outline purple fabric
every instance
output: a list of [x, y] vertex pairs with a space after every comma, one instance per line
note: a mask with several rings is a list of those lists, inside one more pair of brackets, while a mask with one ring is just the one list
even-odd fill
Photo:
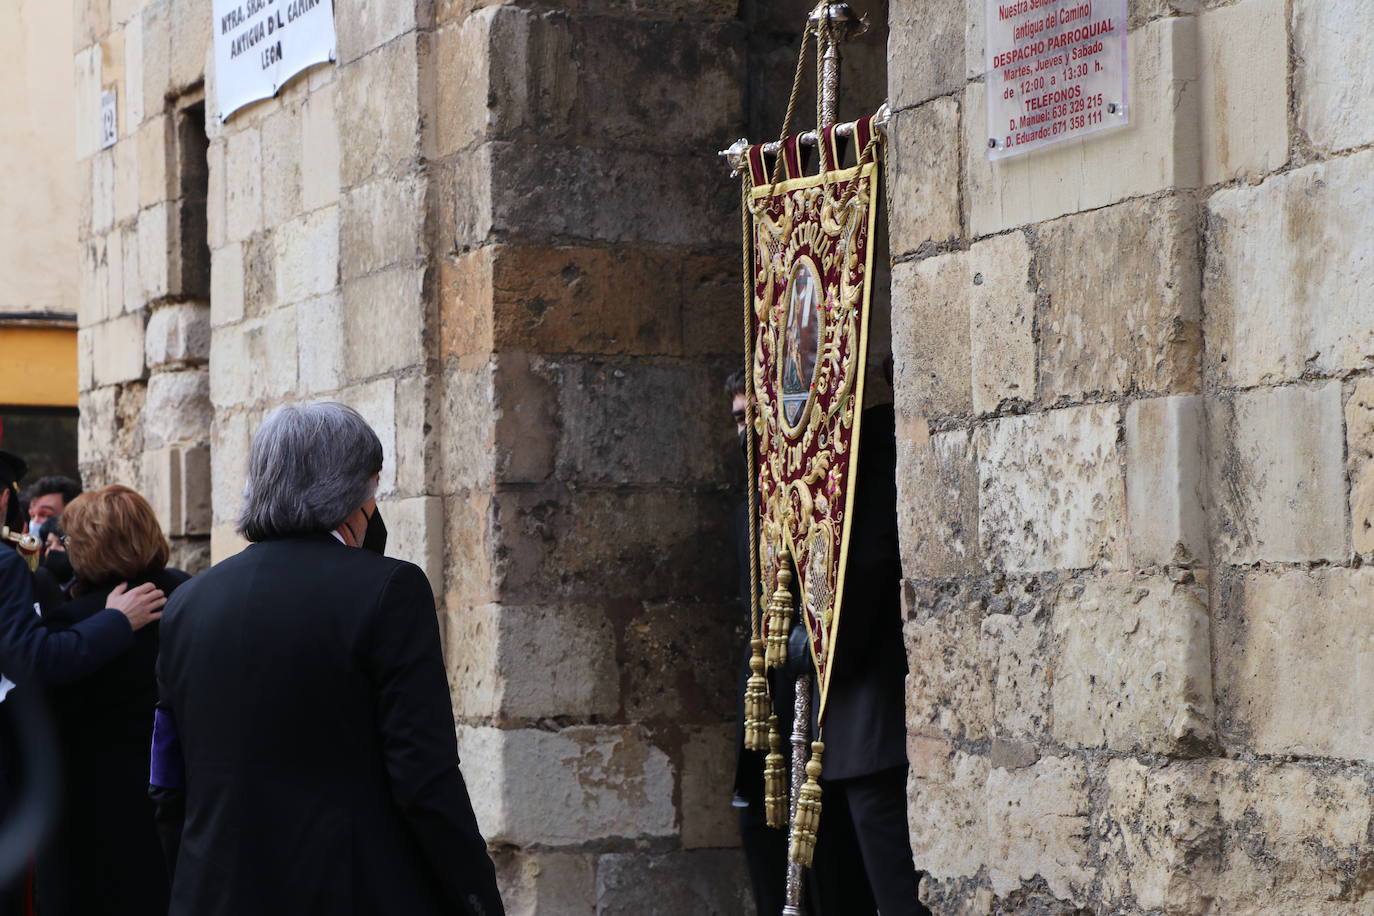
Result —
[[151, 750], [150, 771], [149, 781], [151, 786], [173, 789], [185, 788], [185, 767], [175, 719], [171, 711], [158, 707], [155, 711], [154, 726]]

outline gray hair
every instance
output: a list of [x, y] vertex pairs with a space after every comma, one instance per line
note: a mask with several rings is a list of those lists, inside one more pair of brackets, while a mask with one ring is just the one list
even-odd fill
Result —
[[306, 406], [284, 405], [273, 410], [260, 425], [253, 438], [243, 505], [237, 529], [243, 537], [253, 542], [332, 531], [375, 494], [371, 478], [382, 469], [382, 446], [375, 432], [355, 410], [341, 403], [325, 402]]

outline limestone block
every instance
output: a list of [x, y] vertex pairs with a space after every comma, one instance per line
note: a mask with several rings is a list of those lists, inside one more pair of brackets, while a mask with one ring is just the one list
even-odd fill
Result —
[[100, 152], [100, 122], [102, 83], [102, 52], [99, 44], [91, 44], [86, 47], [77, 47], [74, 60], [76, 160], [80, 161], [96, 155]]
[[282, 225], [302, 211], [302, 196], [303, 174], [313, 165], [301, 157], [303, 138], [303, 106], [283, 105], [263, 120], [260, 128], [263, 226], [275, 228]]
[[118, 102], [123, 123], [123, 135], [129, 137], [135, 136], [145, 117], [143, 90], [144, 55], [143, 38], [143, 19], [140, 14], [141, 0], [115, 0], [122, 8], [114, 17], [114, 21], [124, 25], [125, 47], [125, 59], [124, 78], [119, 88]]
[[391, 2], [387, 0], [364, 0], [349, 7], [349, 15], [339, 17], [337, 24], [338, 59], [341, 64], [345, 64], [384, 45], [399, 36], [414, 31], [417, 25], [417, 4], [406, 2]]
[[595, 916], [595, 889], [596, 855], [592, 853], [556, 853], [508, 848], [491, 851], [507, 916], [537, 916], [541, 913], [557, 913], [569, 916]]
[[226, 237], [227, 241], [241, 241], [263, 227], [262, 199], [263, 195], [261, 162], [262, 152], [261, 135], [257, 127], [246, 126], [228, 135], [224, 157], [226, 200], [225, 207]]
[[971, 597], [954, 603], [943, 612], [926, 616], [927, 608], [922, 608], [920, 618], [908, 620], [904, 627], [909, 670], [906, 686], [908, 735], [974, 742], [991, 738], [992, 678], [987, 656], [980, 649], [980, 628], [983, 612], [977, 600]]
[[146, 451], [143, 455], [143, 494], [153, 508], [166, 536], [179, 537], [208, 534], [211, 529], [211, 483], [210, 452], [206, 446], [190, 448], [165, 448]]
[[[171, 83], [171, 59], [170, 8], [172, 0], [146, 0], [140, 14], [142, 25], [142, 103], [145, 116], [154, 115], [163, 111], [167, 105], [165, 99]], [[130, 92], [138, 91], [135, 84], [130, 82]], [[202, 22], [210, 21], [208, 15]]]
[[1081, 140], [1061, 142], [1039, 153], [992, 162], [987, 157], [987, 122], [985, 84], [972, 82], [965, 91], [963, 104], [965, 217], [969, 233], [975, 237], [1176, 187], [1193, 187], [1199, 182], [1200, 160], [1198, 133], [1199, 102], [1195, 26], [1191, 18], [1159, 19], [1129, 33], [1129, 126]]
[[[433, 109], [446, 115], [433, 119], [426, 132], [427, 154], [432, 158], [441, 158], [469, 147], [485, 138], [490, 117], [488, 107], [492, 100], [490, 75], [492, 70], [490, 40], [491, 22], [499, 16], [519, 23], [534, 15], [505, 6], [490, 6], [474, 11], [459, 22], [447, 23], [429, 34], [428, 66], [435, 67]], [[564, 96], [570, 84], [548, 83], [544, 88]], [[524, 92], [525, 84], [512, 80], [516, 85], [508, 87]], [[535, 79], [543, 76], [538, 70], [530, 73]], [[519, 59], [524, 60], [524, 47]]]
[[[555, 471], [559, 479], [606, 485], [670, 483], [678, 485], [695, 483], [709, 484], [739, 472], [738, 445], [734, 427], [724, 420], [728, 406], [721, 390], [721, 373], [703, 365], [656, 365], [622, 359], [603, 360], [562, 358], [551, 372], [557, 391], [560, 434]], [[714, 402], [720, 406], [718, 412], [700, 409]]]
[[957, 98], [939, 98], [917, 108], [897, 112], [889, 126], [890, 149], [888, 173], [892, 186], [886, 190], [890, 201], [890, 251], [895, 256], [924, 251], [943, 245], [962, 235], [959, 195], [959, 102]]
[[1130, 391], [1183, 392], [1197, 390], [1202, 350], [1195, 208], [1187, 198], [1172, 197], [1128, 202], [1051, 222], [1039, 228], [1037, 243], [1039, 278], [1048, 302], [1040, 320], [1040, 394], [1045, 400], [1082, 398]]
[[145, 443], [150, 449], [177, 444], [194, 444], [209, 441], [213, 411], [209, 395], [209, 372], [198, 369], [191, 369], [186, 371], [153, 373], [149, 380], [145, 416]]
[[436, 596], [444, 593], [443, 568], [443, 549], [444, 523], [442, 499], [423, 496], [405, 499], [379, 499], [378, 507], [384, 514], [388, 531], [387, 555], [411, 562], [420, 567], [426, 575]]
[[1374, 10], [1359, 0], [1325, 1], [1303, 0], [1292, 5], [1293, 47], [1295, 53], [1294, 80], [1298, 126], [1316, 146], [1329, 150], [1338, 150], [1374, 143], [1374, 116], [1369, 109], [1368, 100], [1374, 96], [1374, 73], [1370, 72], [1366, 47], [1362, 38], [1374, 28]]
[[[470, 612], [483, 617], [485, 628], [495, 634], [495, 649], [492, 658], [495, 683], [491, 705], [481, 714], [530, 719], [552, 716], [573, 717], [612, 717], [620, 710], [621, 695], [615, 628], [605, 608], [592, 604], [549, 606], [485, 605]], [[469, 711], [478, 708], [468, 703]]]
[[230, 412], [216, 412], [212, 427], [211, 443], [212, 463], [212, 501], [213, 517], [216, 524], [214, 535], [218, 539], [220, 525], [228, 524], [230, 529], [240, 513], [243, 490], [246, 483], [252, 433], [255, 432], [258, 422], [255, 416], [242, 411]]
[[681, 781], [682, 844], [685, 849], [738, 846], [740, 842], [738, 813], [731, 805], [735, 773], [736, 725], [732, 721], [720, 724], [696, 727], [688, 730], [683, 746]]
[[[79, 278], [78, 318], [81, 325], [87, 327], [104, 320], [110, 315], [109, 290], [109, 248], [112, 242], [115, 247], [119, 247], [119, 235], [117, 231], [113, 235], [94, 237], [82, 243], [80, 252], [81, 264], [81, 274]], [[117, 302], [114, 313], [118, 314], [119, 308]]]
[[[1208, 185], [1247, 176], [1267, 174], [1288, 161], [1288, 71], [1282, 66], [1255, 67], [1255, 61], [1286, 61], [1289, 57], [1285, 4], [1280, 0], [1247, 0], [1232, 6], [1209, 11], [1197, 17], [1202, 165], [1201, 184]], [[1363, 72], [1355, 67], [1345, 75]]]
[[1176, 755], [1197, 750], [1212, 740], [1214, 719], [1207, 593], [1201, 586], [1174, 583], [1170, 578], [1123, 575], [1065, 585], [1054, 609], [1053, 624], [1059, 647], [1051, 664], [1055, 672], [1052, 694], [1055, 739], [1068, 746]]
[[490, 144], [484, 144], [474, 149], [455, 154], [444, 160], [429, 164], [431, 209], [435, 234], [430, 249], [442, 252], [460, 252], [491, 243], [493, 224], [493, 202], [492, 185], [497, 179], [493, 171], [493, 152]]
[[152, 206], [142, 211], [138, 221], [138, 259], [140, 283], [145, 301], [166, 297], [174, 292], [173, 280], [179, 253], [173, 244], [178, 235], [177, 211], [174, 204], [166, 203]]
[[1081, 904], [1093, 879], [1088, 841], [1091, 825], [1091, 812], [1087, 767], [1082, 761], [1069, 757], [1043, 757], [1031, 766], [1017, 769], [991, 768], [987, 780], [987, 842], [985, 853], [992, 888], [996, 894], [1006, 894], [1037, 876], [1043, 877], [1054, 896]]
[[440, 353], [443, 358], [456, 357], [465, 368], [472, 368], [472, 363], [487, 363], [493, 350], [492, 317], [494, 297], [492, 271], [492, 256], [495, 246], [487, 246], [438, 259]]
[[[486, 144], [491, 163], [492, 231], [519, 235], [538, 227], [538, 233], [608, 242], [637, 241], [698, 246], [738, 246], [738, 185], [721, 179], [719, 163], [698, 155], [615, 148], [591, 150], [575, 146], [499, 142]], [[641, 184], [651, 175], [656, 193], [644, 194]]]
[[1215, 623], [1217, 708], [1224, 737], [1258, 753], [1374, 760], [1374, 708], [1367, 700], [1366, 672], [1374, 649], [1374, 625], [1367, 610], [1374, 570], [1365, 567], [1246, 572], [1224, 592]]
[[343, 284], [346, 367], [354, 378], [366, 378], [422, 362], [426, 356], [423, 340], [425, 307], [423, 296], [424, 270], [415, 268], [395, 267]]
[[[500, 245], [490, 249], [496, 346], [502, 349], [526, 349], [538, 352], [656, 355], [678, 353], [684, 335], [695, 336], [703, 332], [701, 326], [686, 326], [680, 310], [684, 296], [683, 259], [680, 251], [621, 245], [613, 249], [576, 246], [536, 247]], [[730, 327], [737, 338], [739, 320]], [[467, 308], [480, 308], [480, 303], [470, 302]], [[731, 302], [738, 303], [738, 290]]]
[[[991, 697], [992, 734], [995, 738], [1036, 741], [1048, 738], [1051, 721], [1051, 682], [1058, 673], [1050, 659], [1048, 632], [1049, 616], [1034, 593], [1026, 588], [1026, 593], [1010, 596], [1023, 612], [989, 614], [980, 625], [980, 646], [991, 680]], [[1000, 765], [997, 743], [994, 741], [993, 766]]]
[[459, 751], [478, 823], [488, 843], [554, 847], [577, 845], [600, 839], [669, 837], [676, 834], [673, 767], [667, 755], [650, 741], [648, 734], [638, 726], [578, 726], [555, 731], [458, 726]]
[[623, 625], [622, 700], [626, 716], [632, 721], [661, 721], [679, 724], [714, 723], [735, 718], [735, 674], [747, 640], [738, 603], [682, 600], [646, 601], [641, 612]]
[[720, 562], [720, 545], [727, 543], [731, 503], [721, 495], [662, 489], [640, 490], [589, 488], [573, 491], [553, 483], [501, 491], [496, 494], [496, 527], [492, 534], [497, 551], [496, 566], [497, 586], [505, 600], [529, 603], [547, 602], [553, 596], [602, 600], [607, 598], [730, 593], [735, 570]]
[[1351, 535], [1354, 552], [1358, 554], [1374, 553], [1374, 459], [1374, 415], [1374, 379], [1361, 379], [1355, 385], [1346, 405], [1347, 466], [1350, 482]]
[[920, 579], [968, 574], [979, 569], [977, 496], [978, 488], [978, 469], [968, 430], [958, 430], [931, 434], [925, 431], [925, 424], [919, 422], [914, 425], [920, 432], [909, 439], [900, 436], [898, 443], [897, 503], [903, 571], [909, 577]]
[[970, 305], [970, 329], [973, 408], [977, 413], [995, 412], [1004, 401], [1032, 401], [1035, 395], [1036, 379], [1034, 328], [1035, 296], [1029, 278], [1030, 250], [1025, 236], [1017, 231], [972, 245], [968, 262], [974, 269], [970, 286], [964, 290]]
[[979, 503], [981, 547], [989, 564], [1017, 572], [1086, 568], [1101, 563], [1119, 565], [1125, 550], [1125, 497], [1118, 442], [1119, 408], [1113, 405], [1094, 405], [998, 419], [977, 428], [975, 435], [980, 481]]
[[[275, 233], [258, 232], [251, 235], [242, 245], [243, 287], [243, 304], [245, 314], [249, 317], [263, 317], [278, 305], [276, 272], [277, 268], [277, 241]], [[327, 240], [309, 239], [301, 233], [301, 226], [296, 226], [291, 238], [282, 241], [290, 244], [296, 257], [305, 257], [300, 248], [315, 244], [327, 244]], [[317, 265], [303, 267], [298, 260], [296, 267], [305, 271], [306, 282], [324, 269]], [[298, 284], [303, 277], [298, 273], [295, 279]]]
[[340, 136], [336, 108], [337, 88], [332, 84], [311, 92], [301, 107], [300, 153], [301, 181], [300, 195], [302, 208], [307, 212], [337, 202], [340, 191]]
[[1246, 564], [1258, 561], [1291, 562], [1343, 558], [1349, 551], [1340, 382], [1313, 387], [1290, 387], [1242, 392], [1218, 401], [1210, 410], [1210, 490], [1218, 499], [1214, 524], [1215, 548], [1228, 563]]
[[298, 389], [303, 394], [317, 394], [337, 389], [344, 383], [342, 310], [340, 296], [336, 293], [300, 302], [295, 309], [297, 324], [296, 330], [298, 378]]
[[[529, 411], [542, 421], [548, 416], [541, 411], [530, 411], [526, 402], [531, 399], [505, 392], [499, 418], [496, 409], [493, 372], [486, 366], [475, 370], [454, 369], [446, 371], [440, 409], [443, 480], [447, 492], [486, 485], [492, 481], [497, 460], [498, 441], [494, 431], [497, 422], [510, 423], [508, 417]], [[554, 444], [541, 442], [537, 437], [524, 438], [516, 437], [501, 443], [515, 455], [535, 451], [551, 452]], [[520, 360], [521, 354], [512, 354], [501, 361]]]
[[741, 915], [753, 911], [747, 870], [742, 852], [720, 850], [691, 850], [657, 855], [638, 853], [616, 853], [602, 856], [598, 861], [597, 880], [597, 913], [603, 916], [634, 916], [654, 912], [681, 912]]
[[348, 140], [341, 145], [341, 178], [344, 185], [359, 185], [374, 176], [402, 167], [420, 154], [420, 126], [417, 36], [409, 33], [340, 68], [336, 106], [340, 135]]
[[932, 876], [943, 878], [974, 875], [985, 865], [988, 853], [990, 813], [987, 798], [989, 767], [986, 757], [968, 754], [939, 739], [909, 737], [908, 742], [909, 770], [907, 795], [909, 824], [913, 854], [918, 867]]
[[77, 336], [78, 362], [78, 392], [85, 392], [94, 388], [94, 374], [93, 335], [90, 327], [78, 329]]
[[1368, 908], [1368, 894], [1365, 882], [1368, 825], [1371, 817], [1371, 799], [1364, 770], [1285, 764], [1251, 764], [1227, 760], [1213, 764], [1220, 777], [1219, 804], [1228, 839], [1220, 891], [1238, 913], [1284, 912], [1321, 914], [1358, 913]]
[[337, 286], [340, 267], [340, 242], [339, 211], [337, 207], [327, 207], [293, 220], [276, 228], [272, 235], [275, 259], [274, 273], [276, 302], [280, 304], [296, 303], [309, 298], [329, 293]]
[[892, 5], [888, 39], [888, 77], [892, 91], [890, 102], [895, 111], [962, 89], [965, 78], [965, 9], [961, 2], [927, 3], [899, 2]]
[[419, 174], [409, 174], [400, 178], [381, 178], [344, 192], [338, 211], [340, 215], [340, 271], [344, 280], [350, 280], [395, 264], [411, 265], [424, 255], [423, 246], [427, 182]]
[[[680, 258], [682, 286], [682, 350], [684, 357], [717, 361], [736, 360], [740, 345], [739, 318], [736, 313], [742, 308], [738, 301], [740, 269], [737, 257], [712, 253], [699, 253]], [[870, 343], [870, 355], [880, 346], [876, 332]], [[884, 331], [890, 326], [890, 319], [883, 322]], [[884, 287], [890, 287], [890, 276], [885, 279]], [[881, 300], [875, 287], [875, 302]]]
[[430, 434], [439, 427], [441, 403], [441, 382], [433, 377], [416, 375], [397, 379], [397, 392], [396, 491], [402, 495], [439, 493], [442, 474], [439, 466], [441, 446], [437, 436]]
[[140, 163], [139, 148], [135, 137], [130, 136], [120, 139], [110, 151], [113, 155], [115, 180], [113, 210], [113, 218], [116, 223], [126, 223], [137, 215], [139, 208], [140, 176]]
[[212, 0], [176, 0], [168, 6], [168, 30], [171, 53], [169, 59], [171, 88], [182, 90], [204, 80], [205, 64], [213, 30], [206, 25], [213, 20]]
[[245, 312], [245, 296], [244, 245], [239, 242], [211, 250], [211, 279], [210, 320], [213, 328], [242, 320]]
[[1135, 400], [1126, 409], [1126, 490], [1131, 562], [1136, 567], [1204, 562], [1208, 559], [1204, 481], [1205, 418], [1202, 400], [1197, 395]]
[[294, 307], [276, 309], [249, 337], [249, 356], [256, 397], [279, 399], [295, 394], [297, 385], [297, 342], [295, 338], [297, 323]]
[[[501, 686], [497, 663], [499, 656], [498, 629], [494, 622], [501, 609], [498, 605], [466, 605], [454, 585], [455, 579], [472, 575], [470, 566], [457, 568], [449, 564], [448, 591], [440, 617], [440, 627], [454, 719], [471, 720], [491, 716], [500, 706], [499, 690]], [[452, 533], [455, 514], [472, 509], [470, 503], [449, 499], [450, 511], [446, 513], [446, 525]], [[446, 546], [448, 555], [453, 557], [455, 545], [451, 539]]]
[[1374, 310], [1369, 309], [1367, 291], [1374, 287], [1374, 258], [1365, 256], [1367, 240], [1374, 235], [1374, 186], [1366, 179], [1374, 165], [1374, 151], [1364, 151], [1271, 177], [1262, 184], [1219, 191], [1209, 199], [1207, 270], [1204, 287], [1209, 357], [1223, 384], [1243, 386], [1370, 367], [1374, 362]]
[[224, 326], [216, 329], [211, 338], [211, 352], [209, 364], [211, 402], [218, 408], [240, 407], [254, 400], [254, 375], [260, 367], [254, 366], [250, 360], [248, 341], [250, 336], [260, 333], [261, 323], [254, 321], [232, 326]]
[[166, 306], [151, 312], [145, 334], [145, 358], [150, 368], [202, 363], [208, 360], [210, 344], [210, 307], [203, 303], [188, 302]]
[[116, 238], [121, 251], [122, 271], [122, 288], [119, 300], [111, 300], [109, 305], [111, 316], [115, 313], [117, 306], [122, 306], [122, 311], [126, 313], [142, 310], [146, 304], [140, 266], [139, 234], [136, 227], [117, 230], [109, 236], [110, 244], [114, 246]]
[[1223, 847], [1217, 782], [1206, 764], [1174, 764], [1152, 768], [1131, 759], [1115, 759], [1107, 763], [1105, 803], [1097, 814], [1096, 832], [1103, 837], [1103, 894], [1108, 900], [1123, 901], [1132, 898], [1141, 909], [1176, 914], [1208, 913], [1219, 895], [1218, 881], [1222, 863]]
[[73, 30], [74, 51], [78, 51], [92, 42], [99, 41], [107, 36], [111, 30], [110, 0], [78, 0], [73, 6], [72, 19], [75, 26]]
[[892, 271], [893, 339], [896, 409], [903, 417], [938, 417], [967, 414], [972, 410], [971, 345], [969, 337], [970, 293], [974, 271], [967, 253], [960, 253], [897, 263]]
[[92, 328], [93, 366], [93, 379], [96, 386], [103, 386], [138, 380], [144, 376], [144, 328], [143, 317], [138, 314], [131, 314], [102, 323]]
[[137, 148], [137, 180], [138, 206], [147, 207], [175, 198], [176, 194], [174, 187], [175, 173], [173, 163], [175, 152], [169, 117], [159, 114], [140, 126], [134, 138], [124, 142]]
[[113, 225], [115, 216], [115, 188], [116, 180], [113, 151], [106, 149], [95, 154], [89, 162], [90, 190], [90, 210], [91, 230], [93, 234], [107, 234]]
[[369, 424], [380, 440], [383, 453], [383, 464], [380, 474], [377, 494], [379, 498], [386, 498], [394, 494], [397, 469], [396, 462], [396, 379], [384, 378], [345, 389], [340, 395], [339, 400], [356, 410]]

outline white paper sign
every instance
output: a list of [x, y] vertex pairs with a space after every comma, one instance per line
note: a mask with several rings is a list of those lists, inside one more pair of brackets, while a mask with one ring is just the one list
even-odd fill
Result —
[[105, 91], [101, 96], [100, 148], [103, 150], [112, 147], [117, 142], [118, 136], [117, 105], [117, 95], [115, 91]]
[[290, 78], [314, 64], [336, 60], [336, 41], [332, 0], [214, 0], [215, 79], [219, 117], [223, 121], [240, 108], [252, 102], [274, 96]]
[[1127, 0], [986, 0], [988, 149], [989, 159], [1002, 159], [1055, 143], [1127, 125]]

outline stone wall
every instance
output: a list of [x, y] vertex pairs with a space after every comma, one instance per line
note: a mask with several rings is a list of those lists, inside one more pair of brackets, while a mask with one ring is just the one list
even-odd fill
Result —
[[937, 913], [1353, 913], [1370, 911], [1374, 712], [1364, 685], [1374, 505], [1374, 311], [1369, 310], [1374, 68], [1365, 50], [1374, 12], [1358, 0], [1242, 0], [1232, 3], [1131, 2], [1131, 126], [1120, 131], [994, 164], [986, 159], [981, 5], [893, 0], [889, 54], [894, 338], [909, 681], [909, 820], [918, 866], [930, 872], [922, 892]]

